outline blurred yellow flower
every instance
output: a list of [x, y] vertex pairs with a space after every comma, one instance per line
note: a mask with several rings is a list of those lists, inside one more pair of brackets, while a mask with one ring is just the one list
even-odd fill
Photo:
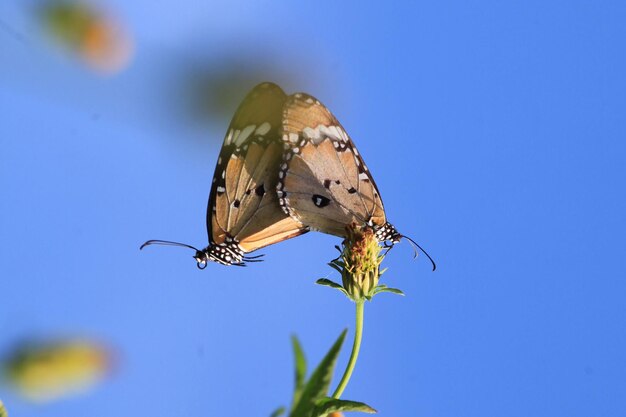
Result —
[[81, 341], [65, 341], [56, 343], [44, 344], [31, 344], [17, 348], [5, 364], [5, 372], [10, 383], [27, 399], [35, 401], [48, 401], [89, 389], [102, 379], [110, 368], [111, 362], [111, 357], [108, 351], [101, 346], [91, 342]]
[[8, 413], [5, 408], [1, 400], [0, 401], [0, 417], [8, 417]]

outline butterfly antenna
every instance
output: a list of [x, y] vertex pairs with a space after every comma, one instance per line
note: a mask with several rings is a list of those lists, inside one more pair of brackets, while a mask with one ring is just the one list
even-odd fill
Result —
[[179, 246], [189, 248], [195, 250], [196, 252], [200, 251], [198, 249], [190, 245], [182, 243], [169, 241], [157, 240], [150, 240], [141, 245], [140, 250], [147, 246], [152, 245], [176, 246]]
[[436, 271], [436, 264], [430, 255], [418, 244], [412, 239], [408, 236], [402, 235], [403, 238], [405, 238], [413, 245], [415, 253], [414, 254], [414, 258], [416, 258], [418, 254], [418, 249], [427, 256], [427, 257], [430, 261], [431, 262], [433, 267], [432, 271]]

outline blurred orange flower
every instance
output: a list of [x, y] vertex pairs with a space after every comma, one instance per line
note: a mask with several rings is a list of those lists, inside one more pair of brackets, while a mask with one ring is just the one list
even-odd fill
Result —
[[111, 16], [84, 3], [65, 1], [53, 1], [43, 5], [42, 14], [47, 30], [68, 49], [73, 52], [84, 62], [97, 71], [107, 73], [115, 73], [126, 67], [130, 60], [133, 50], [133, 43], [130, 36], [120, 23]]

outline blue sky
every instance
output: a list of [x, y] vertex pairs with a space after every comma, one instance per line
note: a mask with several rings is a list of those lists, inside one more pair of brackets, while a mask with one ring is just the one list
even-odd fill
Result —
[[[384, 283], [404, 289], [406, 298], [382, 295], [367, 305], [362, 353], [344, 398], [369, 402], [383, 416], [621, 416], [626, 409], [625, 254], [626, 61], [624, 51], [626, 6], [619, 2], [409, 2], [390, 5], [350, 2], [159, 2], [101, 2], [121, 17], [135, 36], [136, 54], [128, 69], [107, 79], [96, 75], [57, 50], [42, 34], [28, 4], [11, 0], [0, 4], [0, 108], [3, 116], [0, 125], [0, 276], [0, 353], [25, 336], [86, 335], [116, 347], [121, 363], [115, 375], [90, 394], [42, 406], [28, 404], [3, 385], [0, 396], [13, 416], [205, 415], [264, 416], [290, 399], [293, 367], [288, 336], [298, 334], [311, 363], [319, 360], [345, 326], [352, 330], [353, 306], [339, 294], [313, 284], [318, 277], [338, 278], [325, 263], [334, 257], [338, 238], [314, 233], [264, 249], [266, 262], [243, 269], [212, 265], [200, 272], [187, 251], [167, 248], [137, 249], [144, 240], [160, 237], [205, 246], [204, 212], [214, 166], [228, 120], [245, 91], [261, 80], [277, 81], [288, 92], [308, 91], [330, 107], [352, 137], [378, 183], [390, 221], [426, 248], [439, 264], [435, 274], [424, 256], [413, 262], [411, 247], [403, 242], [387, 256]], [[202, 95], [207, 87], [233, 89], [227, 100]], [[347, 345], [338, 362], [341, 369], [347, 360]]]

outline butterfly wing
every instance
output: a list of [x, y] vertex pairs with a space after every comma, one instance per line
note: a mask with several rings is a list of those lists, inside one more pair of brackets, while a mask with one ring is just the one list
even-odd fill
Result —
[[283, 162], [279, 170], [278, 195], [281, 206], [286, 213], [312, 229], [338, 236], [346, 236], [345, 228], [352, 223], [377, 227], [383, 226], [386, 222], [383, 204], [377, 187], [369, 171], [357, 149], [341, 125], [325, 106], [312, 96], [302, 93], [297, 93], [288, 98], [283, 109], [282, 138], [285, 149]]
[[282, 109], [287, 96], [277, 85], [270, 83], [262, 83], [255, 87], [246, 97], [236, 112], [231, 122], [218, 158], [207, 208], [207, 226], [210, 244], [217, 245], [234, 240], [244, 252], [250, 252], [260, 248], [298, 235], [308, 231], [303, 225], [285, 214], [280, 208], [276, 192], [277, 173], [282, 157], [282, 146], [280, 139]]

